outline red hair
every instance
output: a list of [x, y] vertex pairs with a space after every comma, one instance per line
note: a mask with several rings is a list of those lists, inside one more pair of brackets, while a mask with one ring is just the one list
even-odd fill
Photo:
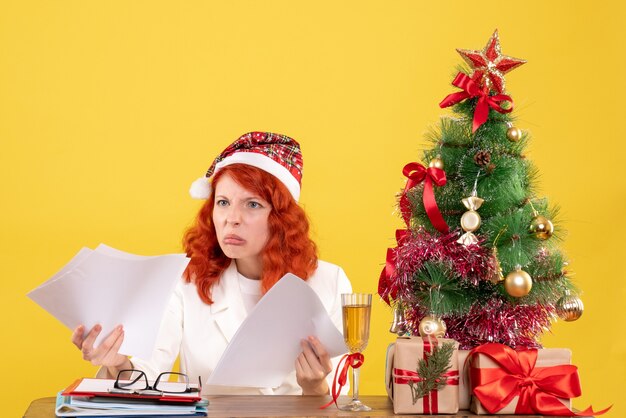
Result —
[[243, 164], [232, 164], [221, 169], [213, 177], [211, 194], [197, 215], [194, 225], [187, 230], [182, 241], [187, 255], [191, 260], [183, 275], [186, 282], [194, 282], [201, 300], [207, 304], [212, 304], [211, 291], [212, 286], [219, 281], [221, 275], [231, 263], [231, 259], [224, 254], [219, 245], [212, 219], [215, 196], [215, 187], [223, 175], [227, 174], [237, 183], [270, 203], [272, 207], [268, 220], [269, 238], [262, 252], [262, 263], [261, 286], [264, 295], [284, 274], [289, 272], [307, 280], [317, 267], [317, 249], [315, 243], [309, 238], [309, 223], [304, 211], [297, 203], [282, 182], [272, 175], [258, 168]]

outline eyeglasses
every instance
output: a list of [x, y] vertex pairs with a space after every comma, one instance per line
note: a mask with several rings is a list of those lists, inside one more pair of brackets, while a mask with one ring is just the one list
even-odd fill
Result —
[[[198, 378], [198, 387], [190, 387], [188, 376], [184, 373], [172, 372], [164, 372], [159, 374], [153, 385], [150, 385], [147, 376], [144, 371], [133, 369], [124, 369], [119, 372], [112, 389], [109, 390], [110, 393], [146, 395], [159, 396], [165, 393], [170, 394], [201, 393], [202, 387], [202, 381], [200, 375]], [[130, 373], [131, 379], [121, 379], [121, 376], [126, 373]], [[175, 376], [178, 383], [168, 381]]]

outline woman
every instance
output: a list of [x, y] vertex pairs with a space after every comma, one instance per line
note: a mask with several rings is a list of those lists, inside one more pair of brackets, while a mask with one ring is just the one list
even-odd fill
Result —
[[[193, 379], [199, 375], [205, 380], [215, 367], [227, 345], [249, 312], [265, 293], [285, 274], [290, 272], [304, 279], [318, 295], [336, 326], [341, 329], [341, 312], [340, 293], [351, 293], [351, 285], [341, 267], [317, 260], [316, 247], [308, 236], [309, 226], [305, 213], [298, 205], [302, 172], [302, 157], [298, 143], [289, 137], [272, 133], [252, 132], [242, 136], [217, 157], [204, 177], [194, 182], [190, 191], [193, 197], [208, 199], [197, 215], [195, 224], [185, 234], [184, 247], [191, 260], [169, 303], [162, 322], [155, 349], [150, 359], [129, 358], [118, 353], [125, 334], [120, 325], [96, 349], [92, 346], [102, 327], [97, 325], [85, 335], [84, 326], [78, 326], [71, 339], [82, 352], [84, 359], [101, 367], [97, 377], [115, 378], [120, 370], [133, 368], [145, 371], [152, 380], [161, 372], [170, 370], [179, 353], [181, 370]], [[327, 394], [332, 380], [331, 371], [339, 358], [331, 359], [323, 346], [314, 336], [301, 343], [302, 351], [295, 362], [293, 371], [278, 388], [242, 388], [206, 387], [203, 393], [276, 394]]]

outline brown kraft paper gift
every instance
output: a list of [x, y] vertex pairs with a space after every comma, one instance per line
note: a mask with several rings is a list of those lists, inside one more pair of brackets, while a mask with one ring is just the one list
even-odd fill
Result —
[[[549, 348], [538, 350], [535, 367], [548, 367], [562, 365], [567, 365], [571, 364], [571, 351], [568, 349]], [[469, 373], [471, 381], [471, 368], [476, 368], [480, 369], [487, 368], [499, 368], [498, 364], [496, 363], [486, 355], [478, 353], [473, 355], [466, 364], [468, 369], [465, 373]], [[475, 396], [471, 396], [471, 411], [479, 415], [486, 415], [490, 414]], [[512, 398], [511, 402], [497, 412], [499, 414], [516, 414], [516, 408], [518, 403], [519, 395]], [[571, 399], [557, 398], [569, 409], [571, 409]], [[472, 381], [470, 386], [473, 390], [475, 383]]]
[[466, 366], [466, 360], [469, 354], [470, 350], [459, 350], [458, 353], [459, 384], [459, 410], [469, 410], [471, 401], [471, 388], [469, 384], [469, 378], [468, 371], [465, 366]]
[[[426, 340], [421, 337], [399, 337], [394, 344], [390, 345], [387, 352], [386, 375], [386, 383], [387, 391], [393, 403], [395, 414], [422, 414], [455, 413], [459, 411], [458, 361], [457, 357], [458, 349], [458, 343], [450, 339], [434, 339]], [[417, 373], [417, 367], [419, 360], [424, 359], [425, 349], [430, 352], [434, 344], [440, 345], [447, 342], [455, 344], [455, 349], [450, 360], [450, 368], [447, 373], [448, 384], [438, 390], [432, 391], [426, 396], [415, 399], [411, 386], [408, 382], [412, 380], [415, 381], [420, 379]]]

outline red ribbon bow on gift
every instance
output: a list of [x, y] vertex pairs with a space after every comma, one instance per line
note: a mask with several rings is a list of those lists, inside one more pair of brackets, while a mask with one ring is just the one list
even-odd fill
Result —
[[517, 414], [536, 414], [566, 416], [578, 416], [601, 415], [608, 411], [611, 407], [595, 413], [591, 407], [577, 413], [572, 411], [563, 404], [558, 398], [572, 399], [581, 395], [581, 389], [576, 365], [562, 365], [546, 367], [535, 367], [538, 351], [534, 349], [516, 351], [509, 347], [501, 344], [489, 343], [477, 347], [471, 351], [468, 358], [475, 354], [484, 354], [498, 364], [499, 368], [479, 368], [471, 367], [471, 377], [473, 393], [489, 413], [494, 414], [510, 403], [515, 396], [519, 396], [515, 412]]
[[337, 400], [341, 392], [341, 390], [346, 383], [348, 378], [347, 375], [349, 367], [355, 369], [361, 367], [364, 361], [364, 357], [362, 353], [358, 353], [345, 354], [340, 360], [337, 366], [333, 380], [332, 391], [331, 390], [332, 399], [326, 404], [320, 407], [320, 409], [324, 409], [334, 403], [338, 408]]
[[439, 210], [435, 199], [434, 192], [433, 183], [439, 186], [444, 186], [447, 181], [445, 172], [443, 169], [432, 167], [427, 168], [416, 162], [410, 162], [403, 169], [403, 173], [408, 179], [400, 201], [400, 207], [402, 215], [407, 227], [410, 227], [410, 204], [407, 195], [408, 191], [422, 182], [424, 182], [423, 201], [426, 212], [433, 226], [442, 233], [447, 233], [449, 228]]
[[[417, 372], [403, 369], [393, 368], [394, 378], [394, 382], [400, 384], [408, 384], [411, 382], [419, 382], [423, 380]], [[446, 383], [450, 385], [459, 385], [459, 371], [449, 371], [441, 375], [446, 379]]]
[[[509, 95], [500, 94], [489, 96], [489, 87], [481, 88], [476, 80], [463, 73], [459, 72], [452, 83], [456, 87], [460, 87], [463, 91], [450, 94], [443, 99], [439, 106], [442, 108], [448, 107], [458, 103], [468, 98], [478, 97], [474, 113], [472, 129], [473, 134], [488, 119], [489, 107], [500, 113], [510, 113], [513, 109], [513, 100]], [[500, 103], [507, 101], [512, 105], [507, 109], [501, 107]]]
[[[419, 382], [423, 380], [417, 372], [401, 369], [393, 368], [394, 378], [394, 383], [401, 384], [408, 384], [411, 382]], [[437, 390], [434, 390], [422, 398], [423, 404], [423, 412], [426, 414], [438, 414], [438, 395]], [[459, 385], [459, 371], [450, 371], [443, 374], [442, 377], [446, 379], [446, 385]]]

